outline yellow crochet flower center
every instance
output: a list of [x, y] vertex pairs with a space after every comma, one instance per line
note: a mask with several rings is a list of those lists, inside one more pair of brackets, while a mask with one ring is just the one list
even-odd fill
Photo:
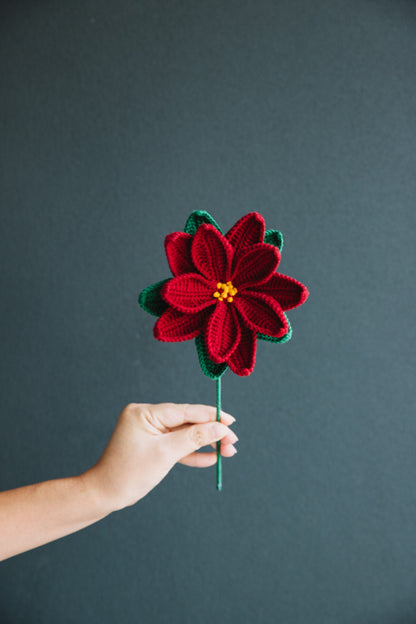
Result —
[[217, 290], [213, 293], [213, 297], [217, 298], [219, 302], [220, 301], [226, 301], [232, 304], [234, 296], [238, 293], [237, 288], [234, 287], [231, 281], [229, 281], [226, 283], [217, 282]]

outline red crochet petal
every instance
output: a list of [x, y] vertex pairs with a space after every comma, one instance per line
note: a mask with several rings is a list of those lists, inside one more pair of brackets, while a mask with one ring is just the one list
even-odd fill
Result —
[[256, 332], [249, 329], [242, 322], [240, 326], [241, 333], [240, 340], [237, 347], [228, 359], [227, 363], [232, 371], [236, 374], [242, 376], [247, 376], [253, 371], [255, 363], [256, 345]]
[[169, 342], [179, 342], [194, 338], [200, 334], [210, 310], [204, 310], [195, 314], [187, 314], [169, 307], [158, 320], [155, 325], [153, 331], [154, 337], [160, 341]]
[[232, 274], [232, 280], [233, 284], [237, 289], [248, 288], [252, 288], [256, 285], [268, 281], [278, 265], [280, 258], [280, 252], [275, 246], [260, 243], [250, 247], [239, 259]]
[[205, 339], [209, 357], [213, 362], [218, 364], [227, 360], [237, 346], [240, 338], [240, 324], [232, 304], [222, 302], [218, 302], [206, 325]]
[[263, 242], [265, 231], [265, 223], [263, 218], [259, 213], [253, 212], [240, 218], [226, 235], [227, 240], [231, 243], [237, 255], [240, 255], [240, 251], [244, 251], [249, 246], [258, 243]]
[[279, 304], [270, 296], [261, 293], [247, 292], [237, 295], [234, 299], [234, 303], [248, 328], [260, 333], [277, 338], [285, 335], [288, 331], [288, 324], [285, 316]]
[[168, 262], [173, 275], [176, 276], [186, 273], [191, 272], [195, 273], [196, 271], [192, 261], [191, 253], [192, 235], [182, 232], [174, 232], [167, 235], [165, 239], [165, 249]]
[[165, 301], [177, 310], [188, 313], [193, 313], [201, 311], [207, 307], [216, 303], [216, 299], [214, 299], [213, 294], [216, 284], [211, 283], [202, 276], [195, 273], [188, 273], [172, 278], [162, 287], [161, 294]]
[[275, 272], [267, 282], [255, 288], [256, 292], [260, 292], [268, 295], [274, 298], [280, 305], [283, 310], [288, 310], [296, 307], [305, 302], [309, 294], [309, 292], [305, 286], [294, 278]]
[[224, 282], [230, 280], [230, 268], [233, 251], [232, 247], [220, 232], [212, 224], [202, 224], [198, 229], [193, 239], [191, 251], [193, 263], [199, 272], [207, 278], [212, 280]]

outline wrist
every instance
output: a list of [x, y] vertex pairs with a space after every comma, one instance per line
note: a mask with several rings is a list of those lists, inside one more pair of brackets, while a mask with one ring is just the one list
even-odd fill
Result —
[[102, 518], [119, 509], [117, 506], [109, 495], [107, 489], [102, 484], [102, 480], [100, 479], [95, 466], [94, 466], [78, 476], [82, 488], [86, 490], [90, 498], [92, 507], [99, 518]]

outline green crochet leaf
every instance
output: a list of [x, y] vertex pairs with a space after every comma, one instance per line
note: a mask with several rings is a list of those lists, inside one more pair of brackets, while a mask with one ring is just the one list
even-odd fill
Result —
[[257, 333], [257, 337], [260, 339], [275, 343], [284, 343], [291, 339], [292, 335], [292, 329], [289, 320], [285, 314], [286, 319], [288, 323], [289, 329], [287, 333], [283, 336], [279, 338], [272, 337], [264, 334]]
[[264, 239], [264, 243], [270, 244], [277, 247], [281, 252], [283, 245], [283, 237], [280, 231], [276, 230], [267, 230], [265, 233]]
[[227, 363], [216, 364], [209, 358], [207, 350], [203, 336], [201, 334], [195, 339], [200, 365], [202, 370], [205, 375], [212, 379], [217, 379], [222, 376], [228, 367]]
[[204, 223], [211, 224], [222, 233], [221, 229], [215, 221], [208, 212], [204, 211], [197, 210], [192, 212], [188, 218], [185, 227], [185, 232], [194, 236], [199, 226]]
[[147, 312], [155, 316], [160, 316], [168, 308], [168, 304], [163, 299], [161, 295], [161, 290], [164, 284], [168, 282], [170, 278], [153, 284], [141, 291], [138, 300], [139, 305]]

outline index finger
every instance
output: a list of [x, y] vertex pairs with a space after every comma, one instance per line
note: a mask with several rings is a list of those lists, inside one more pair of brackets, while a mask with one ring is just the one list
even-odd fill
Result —
[[[176, 427], [189, 423], [202, 423], [210, 421], [215, 421], [217, 418], [217, 411], [215, 407], [201, 404], [187, 404], [162, 403], [158, 404], [150, 405], [145, 406], [152, 411], [152, 416], [158, 420], [161, 425], [170, 429]], [[229, 414], [221, 410], [220, 415], [221, 422], [228, 426], [235, 422], [235, 418]]]

